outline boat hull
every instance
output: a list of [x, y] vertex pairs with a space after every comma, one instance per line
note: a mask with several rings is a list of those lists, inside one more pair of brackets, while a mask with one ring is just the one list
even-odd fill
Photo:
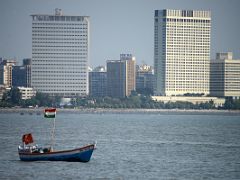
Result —
[[27, 152], [23, 152], [19, 151], [19, 154], [20, 160], [25, 161], [61, 161], [80, 162], [86, 162], [90, 161], [95, 145], [93, 144], [91, 145], [90, 145], [75, 149], [71, 150], [63, 151], [58, 151], [42, 153], [36, 152], [38, 153], [32, 152], [34, 153]]

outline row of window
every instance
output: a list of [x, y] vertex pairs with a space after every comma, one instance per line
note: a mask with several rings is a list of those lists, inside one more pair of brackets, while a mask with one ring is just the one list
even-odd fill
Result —
[[[76, 37], [87, 37], [87, 35], [85, 36], [77, 34], [72, 34], [74, 35], [70, 34], [32, 34], [33, 38], [36, 38], [36, 36], [42, 36], [49, 37], [47, 36], [52, 37], [69, 37], [67, 38]], [[81, 38], [78, 40], [87, 40], [87, 38]]]
[[165, 22], [182, 22], [180, 23], [184, 22], [197, 23], [208, 23], [208, 24], [212, 22], [209, 20], [195, 19], [185, 19], [171, 18], [163, 18], [162, 21]]
[[47, 34], [45, 33], [51, 34], [52, 33], [57, 34], [58, 33], [71, 34], [71, 33], [74, 34], [78, 34], [82, 33], [83, 34], [87, 34], [87, 31], [50, 31], [44, 30], [46, 31], [40, 30], [42, 31], [38, 30], [34, 30], [32, 31], [33, 35], [35, 33], [43, 33]]
[[62, 25], [62, 27], [73, 26], [84, 26], [82, 27], [86, 26], [86, 28], [88, 24], [86, 23], [80, 23], [82, 22], [74, 23], [61, 23], [53, 22], [55, 23], [49, 22], [45, 22], [47, 23], [41, 22], [33, 22], [32, 25], [33, 27], [36, 26], [34, 27], [38, 26], [42, 27], [47, 26], [45, 27], [55, 26], [60, 28]]
[[40, 79], [34, 78], [33, 81], [34, 82], [38, 84], [38, 85], [43, 84], [48, 84], [50, 85], [55, 84], [61, 86], [61, 85], [64, 86], [64, 84], [69, 84], [74, 85], [72, 84], [81, 85], [87, 84], [86, 79], [67, 79], [63, 81], [62, 79], [62, 81], [58, 81], [56, 78], [55, 81], [47, 81], [46, 79], [42, 81]]
[[75, 27], [69, 26], [44, 26], [40, 25], [42, 26], [34, 26], [32, 27], [33, 31], [35, 29], [44, 29], [42, 30], [47, 29], [59, 29], [74, 30], [74, 29], [77, 30], [82, 30], [80, 29], [85, 30], [89, 29], [86, 27], [88, 26], [78, 26], [80, 27], [73, 26]]
[[84, 21], [86, 17], [82, 16], [62, 16], [46, 15], [33, 15], [32, 17], [34, 22], [35, 21]]
[[32, 52], [33, 55], [44, 55], [42, 54], [48, 55], [46, 54], [51, 55], [62, 55], [60, 56], [67, 55], [87, 55], [87, 53], [59, 53], [61, 52], [57, 53], [52, 52], [50, 53], [51, 52], [47, 53], [47, 52], [42, 53]]
[[78, 94], [80, 92], [85, 93], [86, 91], [86, 86], [73, 87], [71, 86], [65, 87], [65, 86], [63, 87], [59, 86], [57, 87], [53, 86], [55, 87], [50, 86], [52, 87], [46, 86], [34, 86], [38, 89], [43, 92], [57, 93], [70, 92], [68, 93], [73, 92]]
[[[66, 76], [64, 74], [70, 73], [68, 74], [73, 74], [73, 72], [71, 71], [65, 71], [63, 72], [62, 70], [58, 71], [60, 68], [54, 68], [56, 69], [51, 68], [47, 68], [51, 70], [52, 71], [48, 71], [46, 70], [40, 71], [38, 67], [36, 70], [33, 67], [32, 74], [34, 77], [34, 74], [39, 74], [37, 75], [41, 74], [41, 76], [46, 76], [46, 77], [50, 75], [48, 74], [52, 74], [52, 76], [57, 76], [55, 77], [61, 76], [62, 73], [62, 76]], [[84, 68], [76, 68], [76, 70], [80, 71], [77, 73], [82, 74], [84, 74], [81, 76], [85, 76], [83, 75], [89, 73], [87, 72], [86, 71], [86, 67], [82, 67]], [[54, 66], [54, 64], [52, 64], [53, 68]], [[51, 65], [51, 64], [49, 65], [50, 67]], [[45, 69], [47, 69], [46, 67]]]
[[73, 48], [60, 48], [60, 47], [58, 48], [54, 47], [50, 47], [46, 49], [45, 48], [47, 47], [35, 47], [31, 49], [35, 52], [40, 51], [44, 52], [46, 51], [48, 52], [61, 51], [65, 52], [70, 51], [75, 52], [73, 51], [83, 52], [87, 51], [87, 48], [78, 48], [74, 46], [71, 47]]
[[72, 46], [74, 45], [70, 46], [62, 45], [56, 46], [58, 45], [51, 45], [53, 46], [43, 44], [41, 45], [32, 45], [32, 47], [37, 47], [52, 48], [59, 48], [57, 47], [62, 48], [87, 48], [87, 46], [78, 46], [76, 45]]
[[60, 62], [63, 61], [70, 61], [76, 59], [80, 62], [87, 62], [87, 60], [85, 56], [59, 56], [61, 57], [54, 56], [50, 57], [52, 56], [32, 56], [33, 59], [37, 61], [44, 61], [55, 60], [55, 59]]
[[71, 40], [67, 39], [69, 41], [60, 41], [63, 39], [59, 39], [59, 41], [50, 40], [46, 39], [42, 38], [44, 39], [40, 39], [37, 41], [32, 41], [32, 44], [42, 44], [44, 45], [49, 44], [53, 44], [53, 46], [56, 46], [56, 44], [62, 45], [63, 44], [73, 44], [71, 45], [80, 44], [84, 44], [87, 48], [86, 44], [87, 46], [87, 42], [84, 42], [74, 39]]
[[[75, 63], [85, 63], [88, 61], [84, 58], [71, 58], [71, 59], [63, 57], [60, 58], [56, 57], [52, 58], [46, 57], [48, 58], [34, 58], [34, 62], [31, 64], [37, 65], [37, 63], [41, 63], [42, 61], [42, 63], [51, 62], [53, 61], [57, 63], [70, 63], [68, 64]], [[81, 60], [82, 59], [84, 60]]]

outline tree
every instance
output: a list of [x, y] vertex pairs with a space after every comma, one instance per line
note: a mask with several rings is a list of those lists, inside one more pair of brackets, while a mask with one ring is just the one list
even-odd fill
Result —
[[15, 105], [19, 105], [21, 100], [22, 95], [19, 89], [14, 87], [12, 88], [11, 89], [9, 93], [11, 102]]
[[231, 98], [226, 98], [224, 105], [224, 109], [232, 109], [234, 105], [233, 104], [233, 99]]

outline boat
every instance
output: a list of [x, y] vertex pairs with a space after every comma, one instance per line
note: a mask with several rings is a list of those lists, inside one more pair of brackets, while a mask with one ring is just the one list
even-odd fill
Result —
[[77, 148], [69, 150], [60, 150], [62, 151], [57, 150], [53, 150], [54, 138], [55, 120], [56, 110], [57, 109], [53, 108], [51, 109], [47, 109], [46, 108], [44, 117], [49, 118], [54, 118], [54, 124], [52, 134], [52, 146], [43, 148], [33, 144], [33, 137], [31, 133], [25, 134], [22, 137], [22, 143], [18, 148], [18, 152], [20, 160], [25, 161], [59, 161], [80, 162], [89, 162], [91, 158], [93, 152], [96, 148], [96, 142], [94, 143], [89, 144], [82, 147]]
[[60, 151], [51, 151], [51, 149], [49, 148], [39, 148], [35, 146], [25, 146], [25, 148], [22, 148], [21, 145], [18, 149], [20, 160], [25, 161], [60, 161], [79, 162], [86, 162], [90, 161], [93, 151], [95, 148], [95, 144], [91, 144], [76, 149]]

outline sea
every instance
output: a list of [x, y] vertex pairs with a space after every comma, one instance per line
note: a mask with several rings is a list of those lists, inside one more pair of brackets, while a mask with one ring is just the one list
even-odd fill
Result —
[[172, 111], [166, 113], [162, 112], [156, 113], [134, 113], [108, 112], [100, 113], [58, 112], [56, 118], [56, 125], [54, 145], [54, 150], [65, 150], [79, 147], [93, 142], [97, 142], [97, 148], [93, 153], [91, 160], [87, 163], [75, 162], [49, 162], [45, 161], [27, 162], [20, 161], [17, 150], [23, 134], [28, 133], [32, 133], [35, 142], [40, 146], [49, 146], [51, 143], [51, 132], [53, 125], [53, 119], [45, 119], [42, 114], [24, 112], [0, 113], [0, 179], [23, 180], [85, 179], [94, 179], [101, 180], [116, 179], [120, 180], [149, 179], [172, 180], [176, 179], [185, 180], [206, 180], [210, 179], [219, 180], [240, 180], [240, 113], [196, 113], [192, 112], [180, 113]]

